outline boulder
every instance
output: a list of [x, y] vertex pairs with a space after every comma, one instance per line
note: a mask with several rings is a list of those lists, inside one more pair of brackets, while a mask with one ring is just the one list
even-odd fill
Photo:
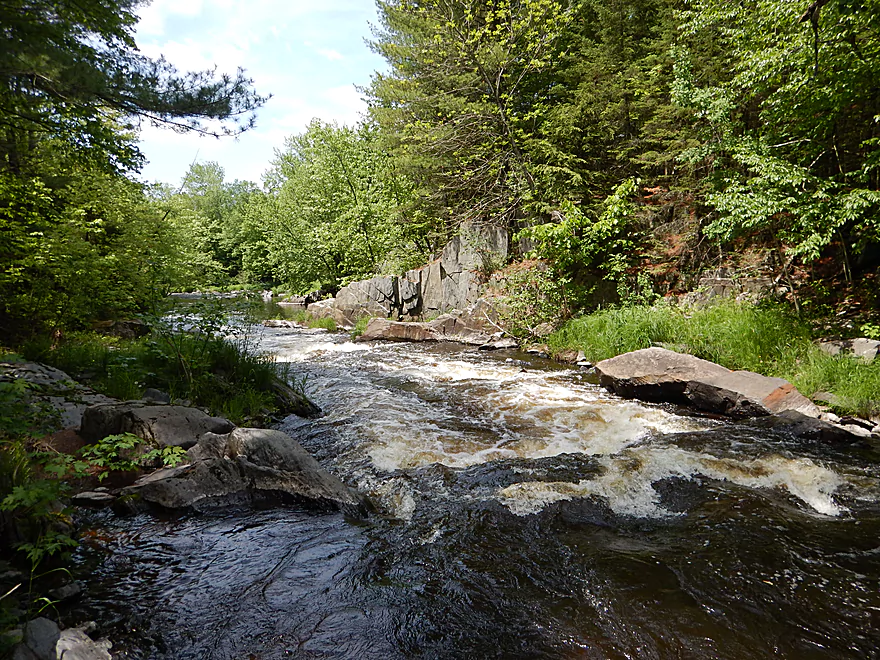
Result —
[[658, 402], [670, 402], [693, 406], [702, 410], [738, 417], [760, 416], [779, 413], [786, 410], [795, 410], [811, 417], [819, 416], [819, 408], [802, 395], [787, 381], [745, 371], [731, 371], [717, 364], [688, 355], [659, 348], [648, 348], [624, 354], [598, 363], [596, 369], [601, 385], [620, 396]]
[[27, 622], [24, 632], [24, 644], [35, 656], [41, 660], [55, 660], [56, 656], [55, 651], [57, 642], [60, 636], [60, 629], [56, 623], [44, 617], [40, 617]]
[[533, 344], [526, 347], [525, 350], [526, 353], [536, 355], [543, 358], [549, 358], [551, 354], [552, 350], [548, 345], [544, 344]]
[[112, 646], [111, 641], [104, 639], [93, 641], [86, 631], [86, 627], [69, 628], [61, 632], [55, 647], [56, 655], [58, 660], [112, 660], [109, 650]]
[[438, 337], [434, 330], [426, 323], [420, 322], [408, 322], [394, 321], [384, 318], [371, 318], [363, 333], [355, 340], [362, 342], [366, 341], [385, 340], [423, 342], [428, 341], [437, 341]]
[[83, 415], [80, 435], [88, 441], [96, 442], [110, 435], [125, 433], [131, 433], [158, 447], [175, 446], [187, 449], [195, 445], [199, 438], [207, 432], [218, 433], [228, 433], [234, 428], [233, 424], [224, 418], [212, 417], [200, 410], [184, 406], [153, 404], [141, 401], [120, 402], [93, 405], [86, 409]]
[[497, 337], [499, 338], [494, 338], [490, 341], [479, 346], [479, 350], [490, 351], [495, 350], [518, 349], [520, 344], [515, 339], [508, 337]]
[[328, 472], [290, 436], [280, 431], [274, 430], [238, 428], [227, 434], [206, 433], [198, 444], [189, 450], [190, 464], [157, 471], [140, 479], [122, 492], [123, 496], [137, 495], [142, 501], [168, 509], [198, 508], [209, 501], [236, 495], [259, 492], [284, 495], [336, 508], [359, 508], [362, 501], [337, 478]]
[[831, 355], [850, 354], [866, 362], [872, 362], [880, 353], [880, 341], [866, 338], [855, 338], [857, 339], [837, 340], [827, 340], [819, 342], [819, 348]]
[[322, 412], [320, 408], [303, 394], [295, 390], [285, 383], [279, 380], [275, 380], [272, 385], [276, 403], [280, 411], [285, 415], [294, 414], [300, 417], [311, 418], [320, 416]]
[[73, 600], [81, 596], [83, 591], [82, 587], [79, 583], [74, 581], [66, 584], [54, 589], [49, 590], [48, 595], [54, 602], [61, 602]]
[[478, 346], [483, 346], [496, 340], [493, 318], [497, 315], [491, 303], [483, 298], [464, 310], [442, 315], [431, 321], [425, 322], [403, 322], [380, 318], [371, 319], [364, 332], [356, 341], [388, 340], [421, 342], [430, 341], [451, 341]]
[[85, 491], [76, 494], [71, 498], [71, 502], [75, 505], [87, 507], [102, 508], [111, 504], [115, 501], [116, 497], [107, 492], [89, 491]]
[[10, 362], [0, 362], [0, 382], [11, 382], [21, 379], [31, 384], [26, 399], [33, 404], [47, 410], [54, 411], [57, 415], [57, 429], [80, 427], [84, 411], [91, 405], [102, 403], [113, 403], [118, 401], [99, 393], [76, 382], [66, 373], [58, 369], [35, 362], [14, 363]]

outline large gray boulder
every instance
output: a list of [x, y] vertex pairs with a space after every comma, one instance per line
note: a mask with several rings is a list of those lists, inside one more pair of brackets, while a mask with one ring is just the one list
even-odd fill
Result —
[[227, 434], [205, 434], [196, 445], [189, 450], [190, 464], [161, 470], [142, 478], [123, 491], [123, 496], [136, 495], [141, 501], [169, 509], [196, 508], [218, 498], [258, 492], [280, 494], [337, 508], [359, 508], [362, 500], [337, 478], [328, 472], [295, 440], [281, 431], [261, 429], [238, 428]]
[[228, 433], [234, 428], [233, 424], [224, 418], [212, 417], [200, 410], [188, 407], [156, 404], [140, 401], [128, 401], [93, 405], [86, 409], [83, 415], [80, 434], [86, 440], [96, 442], [108, 436], [124, 433], [130, 433], [139, 437], [156, 447], [178, 446], [187, 449], [195, 445], [200, 437], [206, 433]]
[[360, 342], [380, 340], [405, 341], [415, 342], [438, 341], [439, 337], [427, 323], [421, 322], [407, 322], [395, 321], [384, 318], [371, 318], [363, 333], [355, 340]]
[[794, 410], [811, 417], [817, 417], [820, 411], [818, 407], [797, 391], [791, 383], [779, 378], [772, 378], [746, 371], [731, 371], [717, 364], [688, 355], [659, 348], [650, 348], [624, 354], [598, 363], [596, 369], [602, 386], [623, 397], [662, 402], [670, 402], [693, 406], [702, 410], [738, 417], [750, 417], [777, 414], [787, 410]]
[[53, 367], [33, 362], [0, 362], [0, 382], [11, 382], [22, 380], [28, 383], [29, 387], [26, 398], [30, 403], [44, 410], [52, 411], [57, 417], [56, 429], [73, 428], [80, 426], [84, 411], [91, 405], [118, 401], [101, 394], [76, 382], [66, 373]]

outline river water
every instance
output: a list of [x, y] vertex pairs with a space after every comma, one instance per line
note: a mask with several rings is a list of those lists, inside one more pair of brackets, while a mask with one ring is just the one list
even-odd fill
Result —
[[603, 391], [589, 374], [515, 352], [488, 353], [450, 344], [351, 343], [345, 335], [290, 329], [266, 329], [262, 346], [307, 379], [308, 392], [327, 414], [316, 420], [288, 419], [283, 427], [332, 471], [370, 497], [377, 510], [365, 519], [289, 506], [221, 506], [201, 514], [117, 518], [108, 512], [94, 515], [78, 558], [78, 575], [87, 585], [85, 597], [68, 617], [96, 619], [114, 642], [115, 657], [187, 659], [364, 658], [876, 658], [880, 649], [880, 454], [869, 445], [827, 447], [795, 440], [755, 427], [691, 415], [682, 410], [621, 400]]

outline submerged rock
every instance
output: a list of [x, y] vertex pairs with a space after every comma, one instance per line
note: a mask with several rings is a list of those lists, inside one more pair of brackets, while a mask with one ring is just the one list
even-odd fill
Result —
[[624, 354], [598, 363], [596, 367], [602, 386], [620, 396], [658, 402], [670, 402], [693, 406], [698, 409], [737, 417], [765, 416], [793, 409], [811, 417], [818, 417], [820, 409], [797, 391], [791, 383], [779, 378], [772, 378], [746, 371], [731, 371], [717, 364], [688, 355], [659, 348], [648, 348]]
[[122, 491], [123, 496], [137, 495], [141, 501], [168, 509], [198, 508], [199, 504], [212, 499], [261, 491], [270, 494], [281, 494], [338, 508], [345, 507], [359, 508], [362, 500], [342, 482], [328, 472], [295, 440], [281, 431], [260, 429], [238, 428], [227, 434], [206, 433], [189, 452], [190, 464], [158, 471], [144, 477]]
[[750, 424], [763, 428], [768, 428], [788, 434], [797, 438], [825, 443], [853, 443], [871, 434], [869, 433], [861, 434], [848, 427], [829, 421], [812, 417], [794, 410], [787, 410], [778, 414], [756, 420]]

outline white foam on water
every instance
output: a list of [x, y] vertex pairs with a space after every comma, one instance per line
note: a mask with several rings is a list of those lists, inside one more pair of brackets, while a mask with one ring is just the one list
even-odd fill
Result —
[[[375, 399], [369, 404], [370, 416], [363, 423], [362, 431], [369, 445], [367, 453], [379, 469], [388, 471], [413, 468], [435, 463], [458, 469], [501, 459], [520, 458], [531, 459], [553, 457], [567, 452], [599, 455], [616, 453], [653, 435], [700, 430], [715, 424], [710, 421], [679, 416], [662, 409], [631, 402], [611, 401], [593, 385], [558, 382], [546, 374], [523, 374], [510, 370], [508, 378], [499, 382], [498, 373], [488, 379], [485, 372], [504, 370], [463, 367], [459, 363], [455, 372], [472, 376], [451, 390], [470, 403], [472, 416], [462, 419], [459, 413], [444, 411], [415, 398], [403, 408], [399, 403]], [[433, 383], [438, 373], [426, 368], [416, 372], [421, 380]], [[449, 370], [439, 370], [439, 377], [447, 377]]]
[[574, 483], [530, 482], [512, 485], [499, 491], [500, 500], [515, 514], [526, 515], [538, 512], [552, 502], [596, 495], [606, 499], [610, 508], [616, 513], [641, 517], [664, 517], [672, 514], [661, 506], [659, 494], [652, 485], [663, 479], [674, 477], [689, 479], [697, 474], [751, 488], [782, 488], [818, 513], [834, 517], [846, 510], [834, 501], [833, 495], [845, 481], [841, 476], [807, 458], [790, 458], [775, 454], [753, 459], [720, 458], [706, 454], [692, 452], [675, 447], [645, 445], [628, 449], [617, 455], [600, 457], [599, 462], [605, 471], [599, 477]]

